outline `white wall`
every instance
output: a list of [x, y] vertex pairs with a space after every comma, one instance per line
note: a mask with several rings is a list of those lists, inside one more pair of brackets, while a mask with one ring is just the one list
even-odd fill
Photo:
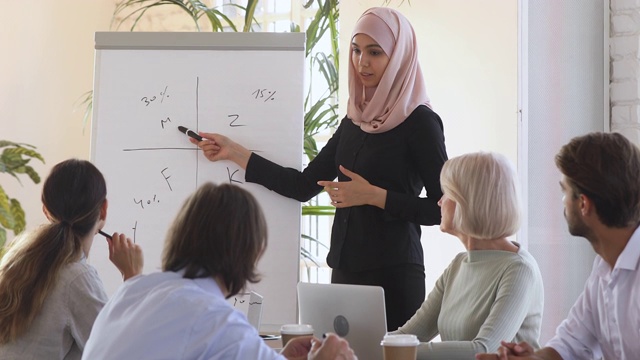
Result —
[[[3, 1], [0, 17], [0, 42], [2, 49], [0, 60], [0, 139], [31, 144], [37, 147], [36, 151], [43, 155], [46, 165], [35, 160], [31, 164], [44, 180], [51, 167], [61, 161], [71, 157], [88, 159], [90, 154], [90, 132], [88, 128], [83, 134], [82, 111], [74, 112], [74, 103], [83, 93], [92, 89], [93, 78], [94, 32], [107, 30], [115, 4], [114, 0], [34, 0], [27, 4], [20, 1]], [[26, 177], [22, 178], [23, 187], [9, 175], [0, 173], [0, 181], [10, 197], [19, 199], [26, 213], [27, 229], [31, 229], [45, 221], [41, 208], [40, 196], [42, 183], [35, 185]], [[9, 239], [13, 238], [13, 234], [9, 232]]]
[[[426, 79], [428, 93], [435, 111], [443, 118], [447, 150], [450, 157], [481, 150], [503, 152], [515, 165], [517, 160], [517, 2], [500, 0], [471, 1], [467, 0], [430, 0], [410, 1], [392, 0], [389, 6], [400, 10], [412, 23], [418, 40], [420, 63]], [[465, 249], [457, 238], [441, 233], [438, 227], [423, 227], [423, 243], [427, 280], [427, 292], [431, 290], [435, 281], [456, 254]], [[352, 29], [359, 16], [369, 7], [380, 6], [383, 1], [375, 0], [341, 2], [340, 45], [341, 53], [340, 84], [341, 114], [346, 114], [348, 54]]]
[[521, 135], [521, 151], [520, 172], [526, 174], [528, 206], [527, 223], [521, 237], [528, 239], [529, 250], [538, 262], [544, 282], [545, 302], [540, 343], [548, 341], [555, 333], [555, 329], [567, 315], [570, 308], [584, 288], [585, 281], [590, 272], [595, 253], [587, 240], [570, 236], [563, 214], [562, 195], [558, 185], [561, 175], [554, 164], [554, 158], [560, 148], [572, 138], [593, 131], [604, 131], [608, 118], [609, 103], [605, 85], [609, 72], [605, 62], [605, 34], [608, 3], [602, 0], [523, 0], [523, 43], [527, 43], [527, 52], [522, 54], [526, 64], [523, 70], [523, 124], [525, 129]]

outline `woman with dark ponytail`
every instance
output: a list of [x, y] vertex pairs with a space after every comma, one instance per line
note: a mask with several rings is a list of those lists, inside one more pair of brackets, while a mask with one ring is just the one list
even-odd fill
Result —
[[[43, 210], [50, 223], [43, 225], [32, 233], [21, 236], [14, 240], [0, 263], [0, 359], [80, 359], [94, 321], [108, 298], [96, 271], [86, 260], [93, 242], [93, 238], [104, 225], [107, 213], [106, 185], [104, 178], [98, 169], [88, 161], [73, 159], [56, 164], [45, 181], [42, 194]], [[121, 272], [125, 280], [142, 273], [143, 259], [141, 248], [123, 234], [114, 233], [108, 240], [110, 259]]]

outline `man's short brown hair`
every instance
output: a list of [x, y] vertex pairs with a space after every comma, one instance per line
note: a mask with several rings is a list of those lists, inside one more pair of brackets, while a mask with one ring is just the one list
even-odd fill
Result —
[[575, 194], [582, 194], [588, 197], [595, 205], [597, 215], [602, 223], [610, 227], [626, 227], [640, 222], [640, 149], [621, 134], [594, 132], [586, 135], [573, 138], [569, 143], [563, 146], [555, 158], [556, 165], [565, 176]]

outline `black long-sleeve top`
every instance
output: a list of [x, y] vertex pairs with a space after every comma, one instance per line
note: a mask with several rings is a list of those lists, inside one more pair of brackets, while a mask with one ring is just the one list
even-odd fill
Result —
[[[245, 180], [262, 185], [284, 196], [306, 202], [324, 189], [316, 181], [327, 180], [350, 181], [338, 168], [339, 164], [358, 174], [374, 185], [387, 190], [385, 209], [367, 205], [336, 209], [331, 236], [331, 245], [327, 260], [328, 266], [349, 271], [371, 270], [399, 264], [424, 264], [424, 257], [420, 240], [421, 232], [420, 225], [434, 225], [440, 223], [440, 210], [437, 204], [442, 195], [439, 178], [442, 166], [447, 159], [442, 122], [439, 116], [426, 106], [418, 106], [405, 121], [390, 131], [374, 134], [364, 132], [348, 118], [344, 118], [334, 135], [302, 172], [295, 169], [283, 167], [252, 153], [246, 169]], [[419, 197], [424, 186], [428, 197]]]

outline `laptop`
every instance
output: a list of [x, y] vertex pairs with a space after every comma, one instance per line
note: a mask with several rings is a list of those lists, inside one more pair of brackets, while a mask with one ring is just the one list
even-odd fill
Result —
[[324, 333], [332, 332], [348, 340], [351, 347], [359, 359], [382, 360], [383, 356], [380, 343], [386, 333], [386, 317], [384, 297], [384, 291], [382, 287], [374, 286], [338, 284], [316, 284], [299, 282], [297, 287], [300, 318], [300, 323], [313, 325], [314, 335], [320, 339]]

